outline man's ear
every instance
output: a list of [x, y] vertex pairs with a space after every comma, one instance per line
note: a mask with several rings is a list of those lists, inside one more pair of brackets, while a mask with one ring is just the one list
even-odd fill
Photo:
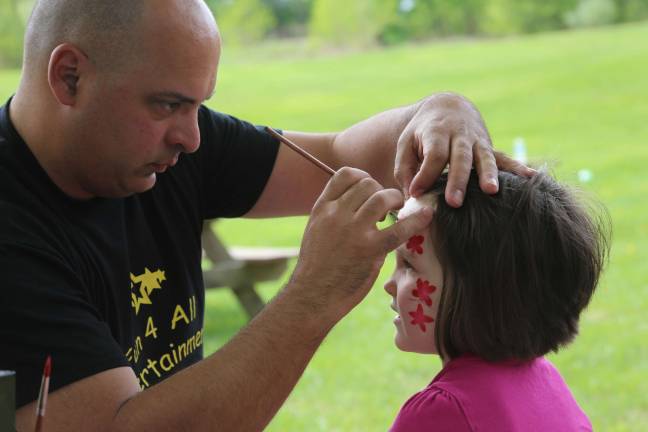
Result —
[[64, 43], [56, 47], [52, 52], [48, 67], [48, 80], [50, 88], [54, 96], [62, 105], [73, 106], [77, 99], [81, 77], [88, 72], [88, 68], [92, 66], [87, 57], [80, 49], [73, 45], [68, 43]]

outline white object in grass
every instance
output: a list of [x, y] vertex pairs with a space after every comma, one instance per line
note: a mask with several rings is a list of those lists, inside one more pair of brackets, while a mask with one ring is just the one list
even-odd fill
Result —
[[593, 174], [590, 170], [586, 169], [580, 169], [577, 174], [579, 181], [582, 183], [586, 183], [590, 182], [593, 178]]
[[528, 161], [527, 154], [526, 144], [524, 138], [520, 137], [516, 137], [513, 142], [513, 159], [523, 164], [527, 164]]

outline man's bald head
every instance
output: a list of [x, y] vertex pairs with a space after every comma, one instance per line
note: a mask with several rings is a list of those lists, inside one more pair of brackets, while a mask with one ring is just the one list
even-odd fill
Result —
[[25, 39], [25, 73], [34, 69], [38, 69], [48, 62], [49, 56], [54, 48], [63, 43], [70, 43], [78, 47], [99, 67], [106, 66], [118, 67], [129, 60], [131, 55], [137, 52], [137, 30], [145, 9], [145, 1], [138, 0], [38, 0], [29, 19]]
[[[146, 28], [151, 29], [151, 20], [155, 26], [163, 15], [173, 15], [183, 21], [189, 26], [207, 23], [207, 28], [217, 31], [213, 17], [202, 0], [165, 0], [37, 0], [27, 26], [24, 57], [24, 73], [42, 68], [47, 63], [54, 48], [63, 43], [70, 43], [77, 47], [99, 68], [118, 69], [137, 60], [142, 51], [148, 49], [143, 34]], [[196, 14], [203, 15], [204, 19], [196, 20]]]

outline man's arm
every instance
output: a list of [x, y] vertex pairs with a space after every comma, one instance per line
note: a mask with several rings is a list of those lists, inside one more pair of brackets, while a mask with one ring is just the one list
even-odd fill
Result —
[[[141, 391], [133, 370], [126, 367], [109, 370], [64, 387], [50, 395], [45, 420], [45, 428], [48, 432], [61, 431], [134, 431], [153, 430], [157, 431], [200, 430], [254, 431], [263, 429], [284, 401], [332, 324], [323, 320], [317, 320], [318, 314], [308, 316], [294, 297], [282, 293], [262, 313], [220, 350], [202, 361], [178, 373], [147, 390]], [[17, 412], [18, 431], [34, 431], [35, 406], [33, 402]], [[293, 284], [289, 290], [301, 289]]]
[[[405, 195], [417, 196], [427, 190], [450, 162], [449, 178], [445, 199], [453, 206], [461, 206], [470, 170], [474, 164], [479, 174], [482, 190], [488, 193], [497, 193], [497, 168], [525, 175], [531, 175], [533, 171], [500, 153], [494, 151], [486, 128], [478, 111], [468, 100], [456, 94], [442, 93], [433, 95], [411, 105], [382, 112], [339, 133], [315, 134], [286, 131], [284, 135], [295, 142], [334, 169], [344, 166], [356, 167], [367, 172], [385, 187], [399, 186]], [[266, 217], [307, 214], [329, 176], [294, 152], [282, 145], [272, 174], [261, 197], [246, 217]]]
[[[107, 431], [133, 431], [150, 430], [161, 431], [192, 430], [257, 431], [264, 428], [285, 400], [317, 348], [333, 325], [363, 299], [375, 281], [387, 253], [428, 225], [431, 219], [431, 209], [416, 214], [384, 230], [377, 230], [376, 223], [390, 210], [398, 208], [403, 204], [402, 193], [393, 189], [384, 189], [367, 174], [355, 169], [346, 168], [338, 171], [327, 185], [314, 206], [306, 228], [298, 262], [290, 282], [264, 310], [221, 349], [207, 358], [144, 391], [140, 391], [136, 377], [130, 368], [113, 369], [76, 382], [51, 393], [44, 425], [48, 432], [78, 430]], [[17, 412], [18, 431], [33, 431], [35, 409], [32, 403]]]

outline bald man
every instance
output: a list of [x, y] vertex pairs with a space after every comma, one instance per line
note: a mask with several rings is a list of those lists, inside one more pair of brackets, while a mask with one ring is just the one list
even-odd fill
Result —
[[[316, 134], [284, 131], [287, 136], [339, 171], [330, 178], [275, 141], [259, 127], [202, 106], [214, 91], [221, 41], [213, 16], [201, 0], [41, 0], [36, 4], [26, 32], [23, 73], [17, 92], [0, 111], [0, 368], [17, 370], [17, 430], [32, 431], [43, 360], [51, 353], [54, 365], [46, 421], [46, 431], [262, 430], [282, 404], [329, 330], [366, 296], [387, 253], [429, 224], [431, 210], [425, 209], [380, 232], [375, 225], [390, 210], [402, 206], [404, 194], [419, 195], [451, 163], [446, 200], [459, 207], [472, 164], [478, 169], [483, 190], [497, 192], [497, 165], [525, 174], [527, 169], [492, 151], [487, 131], [478, 112], [465, 98], [452, 94], [431, 95], [414, 104], [376, 115], [340, 133]], [[215, 354], [202, 359], [204, 296], [202, 279], [200, 234], [203, 220], [220, 217], [272, 217], [310, 213], [299, 259], [289, 283], [252, 322]]]

